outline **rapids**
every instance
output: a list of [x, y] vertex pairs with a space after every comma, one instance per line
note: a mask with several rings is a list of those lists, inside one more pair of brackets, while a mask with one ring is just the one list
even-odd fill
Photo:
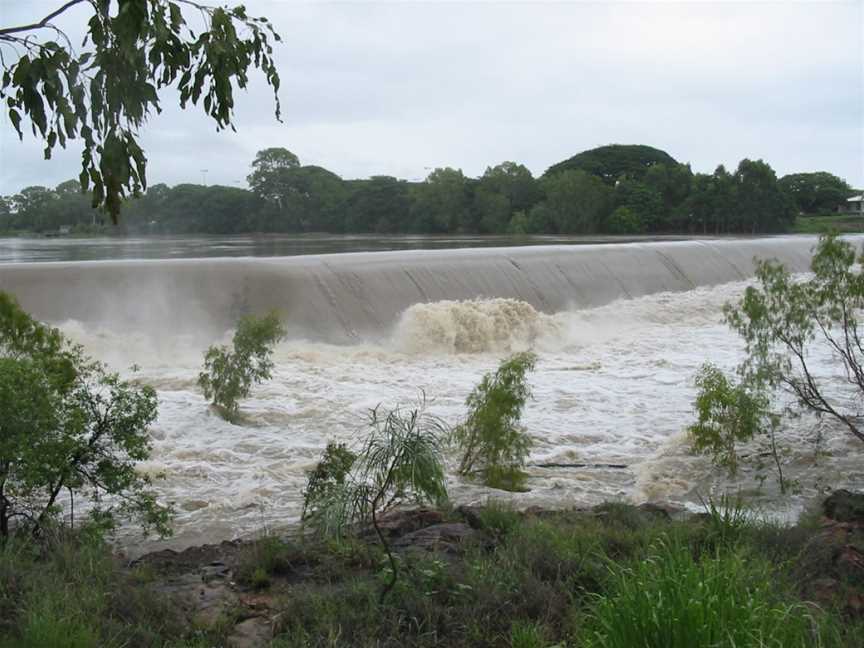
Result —
[[[746, 287], [754, 256], [780, 258], [796, 271], [806, 271], [813, 239], [792, 237], [752, 240], [355, 254], [297, 258], [145, 262], [33, 263], [0, 265], [0, 289], [11, 290], [35, 315], [53, 322], [95, 356], [127, 375], [132, 364], [141, 367], [133, 376], [157, 388], [161, 415], [152, 430], [154, 456], [140, 468], [155, 477], [160, 495], [177, 506], [174, 547], [242, 535], [296, 521], [306, 474], [329, 439], [357, 443], [367, 410], [376, 406], [410, 405], [423, 390], [434, 413], [455, 424], [465, 412], [464, 400], [474, 385], [510, 351], [532, 348], [540, 354], [524, 421], [535, 442], [530, 458], [530, 493], [508, 494], [451, 478], [451, 495], [457, 503], [484, 501], [489, 497], [545, 506], [591, 505], [605, 500], [668, 501], [692, 507], [714, 488], [733, 487], [726, 475], [689, 451], [683, 431], [692, 420], [693, 375], [706, 359], [732, 370], [742, 351], [740, 340], [723, 324], [722, 304], [738, 298]], [[292, 333], [276, 350], [274, 380], [257, 387], [242, 407], [244, 425], [230, 425], [211, 412], [195, 384], [205, 348], [212, 343], [230, 341], [229, 324], [239, 313], [279, 307]], [[800, 494], [780, 498], [771, 476], [760, 489], [754, 474], [746, 471], [734, 487], [751, 491], [773, 515], [791, 515], [823, 489], [864, 483], [860, 449], [841, 431], [822, 425], [818, 451], [810, 441], [816, 422], [804, 417], [788, 421], [781, 435], [788, 444], [787, 470], [800, 484]], [[122, 538], [131, 551], [142, 548], [133, 529]]]

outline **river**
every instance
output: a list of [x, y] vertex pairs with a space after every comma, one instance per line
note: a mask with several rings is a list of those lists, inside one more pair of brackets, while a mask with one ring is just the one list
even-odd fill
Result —
[[[814, 239], [803, 237], [685, 241], [554, 241], [460, 240], [387, 239], [318, 237], [314, 252], [299, 253], [287, 239], [270, 245], [251, 239], [177, 238], [128, 242], [109, 240], [0, 241], [0, 289], [12, 291], [32, 313], [55, 324], [94, 355], [125, 374], [136, 363], [136, 377], [158, 389], [160, 415], [152, 430], [153, 458], [140, 468], [153, 476], [161, 496], [177, 506], [173, 547], [253, 533], [297, 520], [305, 477], [329, 439], [357, 443], [369, 408], [408, 406], [425, 392], [431, 412], [454, 424], [465, 414], [465, 398], [480, 378], [511, 351], [532, 348], [540, 354], [524, 421], [533, 438], [527, 494], [508, 494], [451, 477], [451, 496], [460, 504], [501, 498], [520, 506], [587, 506], [606, 500], [671, 502], [698, 509], [700, 498], [722, 489], [745, 490], [769, 514], [792, 516], [823, 489], [864, 484], [860, 449], [848, 434], [805, 416], [783, 424], [786, 470], [799, 484], [798, 493], [781, 497], [771, 476], [761, 487], [754, 470], [732, 479], [689, 451], [684, 429], [693, 421], [694, 374], [705, 360], [731, 371], [742, 355], [742, 344], [723, 322], [722, 305], [740, 297], [752, 273], [752, 258], [777, 257], [798, 272], [806, 271]], [[239, 314], [280, 310], [291, 335], [276, 348], [274, 377], [242, 404], [244, 425], [230, 425], [211, 412], [195, 383], [205, 348], [212, 343], [230, 341], [230, 326]], [[124, 540], [130, 548], [141, 547], [130, 529]], [[825, 373], [831, 365], [827, 354], [816, 361]], [[814, 429], [822, 443], [813, 447]]]

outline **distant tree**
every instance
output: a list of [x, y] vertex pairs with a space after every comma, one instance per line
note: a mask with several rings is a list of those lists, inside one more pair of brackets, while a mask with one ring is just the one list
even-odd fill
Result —
[[649, 169], [656, 164], [677, 165], [677, 161], [664, 151], [646, 145], [619, 145], [615, 144], [600, 147], [582, 152], [549, 168], [543, 176], [550, 176], [566, 170], [581, 170], [601, 178], [606, 184], [613, 185], [623, 176], [636, 180], [642, 180]]
[[640, 234], [645, 232], [645, 221], [629, 207], [625, 206], [620, 206], [614, 210], [607, 220], [604, 229], [606, 233], [623, 235], [626, 234]]
[[692, 230], [704, 233], [712, 232], [719, 234], [734, 231], [737, 226], [734, 215], [735, 211], [735, 182], [724, 166], [720, 164], [711, 176], [698, 174], [694, 177], [690, 194], [684, 206], [687, 215], [686, 219]]
[[[661, 194], [656, 190], [642, 182], [626, 178], [618, 182], [614, 189], [613, 198], [616, 208], [625, 208], [629, 211], [630, 217], [636, 225], [633, 232], [638, 231], [660, 231], [668, 226], [668, 215], [664, 207]], [[624, 222], [619, 220], [618, 225]]]
[[370, 232], [389, 233], [407, 230], [411, 206], [411, 186], [406, 182], [390, 176], [374, 176], [368, 180], [359, 180], [348, 183], [349, 195], [345, 212], [345, 231], [354, 232]]
[[91, 518], [104, 528], [113, 526], [118, 516], [130, 516], [163, 535], [169, 533], [170, 510], [158, 504], [147, 477], [137, 472], [137, 462], [148, 459], [151, 447], [147, 429], [157, 416], [157, 401], [154, 389], [124, 381], [84, 355], [82, 349], [68, 342], [59, 331], [43, 325], [25, 313], [11, 296], [0, 291], [0, 473], [0, 539], [17, 529], [39, 534], [49, 523], [62, 522], [60, 501], [69, 501], [73, 524], [75, 497], [89, 501]]
[[549, 219], [558, 233], [575, 234], [590, 234], [598, 230], [605, 215], [611, 207], [611, 190], [597, 177], [580, 170], [567, 170], [542, 178], [541, 183], [546, 198], [545, 202], [548, 210], [545, 217]]
[[689, 165], [681, 164], [670, 165], [666, 164], [658, 164], [649, 168], [644, 177], [644, 184], [660, 196], [663, 204], [664, 216], [663, 228], [681, 228], [683, 219], [686, 226], [686, 216], [682, 216], [682, 207], [689, 196], [693, 179], [693, 175]]
[[263, 199], [278, 202], [286, 192], [284, 185], [285, 171], [298, 168], [300, 164], [298, 157], [286, 148], [275, 147], [259, 150], [252, 164], [253, 172], [246, 178], [251, 190]]
[[522, 469], [533, 441], [521, 424], [522, 410], [531, 393], [526, 376], [536, 366], [536, 355], [530, 352], [522, 352], [505, 359], [494, 373], [487, 373], [466, 400], [468, 411], [465, 421], [453, 429], [453, 438], [460, 454], [459, 473], [463, 475], [480, 474], [487, 485], [508, 490], [520, 490], [526, 478]]
[[202, 389], [206, 398], [210, 399], [228, 421], [236, 421], [239, 413], [239, 400], [248, 396], [252, 386], [270, 378], [274, 364], [271, 358], [274, 345], [285, 336], [285, 331], [281, 324], [277, 313], [273, 312], [261, 317], [249, 316], [241, 318], [237, 326], [231, 350], [224, 346], [211, 346], [205, 355], [204, 370], [199, 374], [198, 383]]
[[461, 231], [469, 222], [470, 200], [469, 185], [461, 170], [446, 167], [434, 169], [423, 183], [417, 185], [412, 192], [412, 230], [425, 233], [444, 233]]
[[735, 185], [734, 198], [734, 219], [736, 231], [755, 233], [786, 231], [794, 221], [795, 214], [791, 199], [782, 192], [773, 169], [766, 163], [761, 160], [753, 161], [744, 158], [739, 164], [733, 177]]
[[798, 212], [806, 214], [833, 212], [850, 197], [854, 194], [854, 190], [843, 179], [826, 172], [814, 172], [810, 173], [800, 173], [783, 176], [778, 182], [780, 189], [794, 201]]
[[[246, 88], [249, 68], [260, 68], [276, 94], [280, 80], [272, 55], [272, 42], [281, 40], [266, 18], [249, 18], [243, 5], [234, 8], [208, 7], [189, 0], [70, 0], [45, 17], [30, 24], [0, 28], [0, 46], [7, 52], [0, 62], [3, 71], [0, 94], [8, 109], [9, 123], [23, 139], [23, 121], [29, 121], [34, 135], [44, 140], [46, 160], [56, 145], [65, 147], [68, 140], [82, 139], [82, 169], [79, 179], [84, 191], [91, 191], [93, 207], [104, 206], [116, 222], [124, 196], [146, 189], [146, 158], [138, 143], [139, 131], [153, 110], [160, 111], [158, 90], [170, 86], [177, 87], [181, 107], [201, 103], [205, 113], [216, 122], [217, 129], [232, 127], [235, 88]], [[83, 46], [75, 52], [68, 37], [51, 22], [78, 4], [92, 10]], [[182, 10], [193, 9], [206, 28], [196, 34], [187, 26]], [[41, 35], [46, 33], [56, 37], [55, 41]], [[279, 116], [278, 95], [275, 114]]]
[[512, 162], [504, 162], [487, 169], [477, 184], [475, 190], [474, 206], [478, 213], [478, 222], [481, 233], [504, 233], [509, 225], [513, 213], [517, 211], [529, 211], [542, 195], [539, 185], [525, 166]]

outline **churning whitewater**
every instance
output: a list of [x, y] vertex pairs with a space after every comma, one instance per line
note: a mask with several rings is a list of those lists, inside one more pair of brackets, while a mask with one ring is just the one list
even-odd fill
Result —
[[[0, 289], [10, 290], [35, 314], [59, 324], [64, 333], [111, 367], [158, 389], [160, 415], [152, 430], [153, 458], [140, 468], [153, 476], [160, 494], [177, 507], [174, 545], [233, 537], [297, 520], [306, 476], [329, 440], [358, 443], [367, 411], [375, 407], [411, 406], [423, 392], [433, 413], [454, 425], [464, 416], [466, 395], [509, 352], [531, 348], [539, 354], [524, 422], [535, 442], [529, 461], [529, 493], [510, 494], [451, 479], [451, 496], [459, 503], [498, 499], [512, 500], [518, 505], [574, 506], [613, 500], [678, 502], [693, 507], [709, 490], [727, 485], [725, 475], [688, 450], [684, 429], [693, 421], [694, 373], [706, 360], [731, 371], [742, 355], [741, 343], [723, 322], [722, 305], [740, 297], [752, 272], [752, 256], [778, 257], [797, 271], [806, 270], [812, 239], [704, 242], [440, 252], [352, 254], [313, 259], [247, 259], [234, 263], [200, 262], [223, 281], [223, 288], [194, 261], [156, 265], [130, 263], [0, 265]], [[224, 323], [238, 312], [258, 312], [264, 307], [279, 307], [292, 335], [276, 348], [274, 376], [242, 403], [243, 425], [228, 424], [211, 411], [196, 384], [205, 348], [232, 337]], [[864, 478], [850, 437], [829, 427], [820, 430], [819, 448], [810, 442], [816, 421], [806, 417], [790, 420], [782, 436], [789, 440], [788, 471], [800, 483], [801, 495], [779, 500], [772, 478], [760, 490], [767, 509], [789, 513], [823, 486], [837, 488]], [[65, 273], [65, 293], [42, 291], [61, 272]], [[457, 266], [449, 292], [439, 274]], [[744, 474], [746, 488], [759, 488], [755, 474]], [[100, 300], [79, 304], [100, 288]]]

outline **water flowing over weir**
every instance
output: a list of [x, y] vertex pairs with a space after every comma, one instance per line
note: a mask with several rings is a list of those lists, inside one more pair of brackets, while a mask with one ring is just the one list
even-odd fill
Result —
[[[693, 421], [694, 373], [707, 360], [730, 372], [741, 358], [741, 342], [723, 322], [722, 304], [739, 298], [753, 272], [753, 258], [777, 258], [794, 271], [807, 271], [815, 237], [778, 238], [340, 254], [300, 257], [0, 264], [0, 289], [12, 292], [36, 317], [53, 322], [92, 355], [124, 374], [133, 363], [141, 368], [134, 376], [158, 390], [160, 416], [152, 428], [153, 457], [139, 468], [154, 477], [161, 498], [176, 504], [174, 547], [224, 539], [293, 522], [299, 515], [305, 478], [329, 440], [357, 444], [365, 415], [371, 407], [413, 403], [422, 389], [431, 400], [431, 412], [452, 424], [464, 417], [466, 394], [511, 350], [531, 347], [540, 355], [523, 421], [535, 442], [529, 458], [529, 493], [510, 495], [451, 477], [448, 490], [456, 503], [512, 498], [517, 506], [593, 505], [605, 500], [664, 501], [695, 507], [710, 487], [758, 488], [758, 478], [751, 471], [733, 480], [690, 451], [683, 430]], [[206, 346], [228, 339], [238, 314], [279, 308], [291, 335], [275, 349], [273, 379], [257, 387], [242, 405], [243, 425], [230, 425], [209, 409], [196, 384]], [[813, 463], [813, 420], [805, 417], [786, 423], [780, 434], [788, 446], [785, 473], [802, 484], [803, 497], [779, 498], [772, 479], [758, 492], [771, 511], [794, 511], [823, 486], [859, 488], [864, 479], [860, 448], [841, 430], [826, 429], [818, 466]], [[139, 544], [137, 529], [126, 529], [122, 542], [131, 553], [154, 546]]]
[[742, 280], [752, 275], [754, 258], [776, 258], [795, 271], [806, 271], [814, 238], [780, 238], [504, 248], [364, 253], [261, 259], [206, 259], [9, 264], [0, 265], [0, 289], [14, 293], [25, 309], [48, 321], [76, 320], [117, 329], [157, 333], [182, 332], [219, 333], [232, 325], [239, 314], [277, 308], [284, 316], [292, 336], [337, 343], [349, 343], [381, 338], [407, 308], [417, 303], [488, 298], [510, 298], [526, 303], [543, 313], [598, 306], [617, 300]]

